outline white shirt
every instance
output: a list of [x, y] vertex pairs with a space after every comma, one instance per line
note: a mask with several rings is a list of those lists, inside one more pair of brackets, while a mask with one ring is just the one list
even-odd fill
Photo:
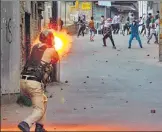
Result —
[[160, 29], [159, 23], [159, 19], [158, 18], [155, 22], [156, 26], [156, 32], [159, 33]]
[[120, 19], [121, 21], [119, 14], [117, 17], [117, 23], [121, 23], [121, 22]]
[[151, 22], [149, 26], [151, 27], [150, 33], [151, 31], [151, 35], [153, 33], [156, 33], [156, 29], [155, 31], [156, 28], [152, 28], [152, 24]]
[[115, 15], [112, 21], [112, 24], [117, 24], [118, 22], [118, 17], [119, 16]]

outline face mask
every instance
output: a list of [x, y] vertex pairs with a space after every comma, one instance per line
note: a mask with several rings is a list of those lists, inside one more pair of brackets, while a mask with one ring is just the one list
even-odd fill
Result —
[[133, 22], [133, 25], [135, 25], [135, 22]]

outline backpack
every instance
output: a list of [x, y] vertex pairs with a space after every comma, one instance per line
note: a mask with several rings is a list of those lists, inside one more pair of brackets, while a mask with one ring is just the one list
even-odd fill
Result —
[[45, 68], [48, 67], [46, 66], [50, 64], [46, 63], [48, 64], [42, 64], [41, 61], [43, 55], [45, 50], [47, 49], [46, 45], [44, 45], [40, 47], [39, 48], [40, 44], [38, 44], [34, 46], [32, 50], [30, 58], [26, 61], [28, 62], [26, 63], [22, 72], [21, 75], [29, 75], [34, 76], [40, 80], [44, 79], [43, 78], [43, 74], [44, 76]]

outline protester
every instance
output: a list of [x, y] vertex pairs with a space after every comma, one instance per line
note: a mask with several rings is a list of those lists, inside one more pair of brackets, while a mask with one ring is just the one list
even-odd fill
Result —
[[129, 25], [129, 21], [126, 21], [125, 25], [124, 23], [123, 32], [123, 36], [125, 36], [125, 31], [127, 31], [127, 36], [129, 33], [129, 27], [130, 29]]
[[101, 32], [103, 35], [104, 23], [105, 25], [105, 20], [104, 16], [101, 16], [101, 20], [100, 24], [101, 28]]
[[142, 28], [140, 34], [143, 34], [143, 36], [146, 35], [146, 23], [145, 16], [143, 15], [141, 24], [144, 23], [142, 26]]
[[86, 27], [85, 22], [84, 24], [83, 20], [81, 20], [78, 22], [79, 28], [77, 37], [78, 36], [79, 37], [82, 31], [82, 33], [83, 37], [84, 35], [84, 31]]
[[149, 26], [151, 22], [151, 20], [152, 14], [150, 12], [147, 17], [146, 24], [147, 33], [147, 37], [151, 36], [150, 35], [150, 26]]
[[104, 32], [103, 37], [104, 35], [103, 39], [103, 43], [104, 45], [102, 46], [107, 46], [106, 43], [106, 39], [109, 37], [112, 43], [114, 49], [116, 49], [116, 46], [115, 46], [112, 34], [112, 31], [111, 20], [109, 17], [105, 22], [104, 28]]
[[[155, 28], [157, 37], [158, 38], [160, 30], [160, 22], [159, 18], [160, 20], [159, 16], [156, 16], [155, 24], [156, 28], [156, 30]], [[159, 43], [159, 39], [158, 42], [156, 43]]]
[[[153, 34], [155, 37], [155, 43], [158, 43], [158, 38], [156, 32], [155, 28], [156, 30], [155, 23], [153, 22], [151, 23], [150, 23], [149, 27], [150, 25], [150, 36], [148, 38], [147, 44], [149, 44], [151, 39], [152, 39]], [[152, 19], [153, 19], [153, 18], [152, 17]]]
[[119, 14], [117, 17], [116, 30], [116, 34], [118, 34], [120, 29], [121, 19]]
[[136, 38], [139, 43], [140, 47], [143, 48], [142, 45], [141, 39], [140, 38], [138, 30], [139, 32], [138, 28], [140, 28], [138, 27], [144, 24], [139, 25], [141, 24], [137, 24], [139, 23], [134, 20], [132, 24], [130, 25], [131, 29], [131, 33], [129, 41], [129, 47], [128, 47], [130, 50], [131, 46], [131, 45], [133, 38]]
[[91, 21], [89, 22], [90, 36], [90, 41], [94, 41], [95, 31], [94, 23], [94, 19], [95, 18], [91, 17]]
[[118, 15], [116, 13], [115, 16], [114, 16], [112, 21], [113, 27], [112, 26], [113, 30], [113, 34], [116, 34], [117, 33], [117, 29], [118, 23], [117, 25], [118, 21]]
[[61, 18], [59, 18], [57, 24], [58, 22], [58, 30], [61, 31], [63, 27], [63, 23], [64, 24]]

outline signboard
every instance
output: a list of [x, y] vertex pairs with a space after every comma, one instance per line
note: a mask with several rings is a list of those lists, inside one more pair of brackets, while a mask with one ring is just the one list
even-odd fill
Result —
[[110, 7], [111, 6], [111, 2], [109, 1], [98, 1], [98, 5], [102, 6], [106, 6]]
[[91, 10], [92, 6], [91, 2], [83, 2], [81, 5], [81, 9], [84, 10]]

